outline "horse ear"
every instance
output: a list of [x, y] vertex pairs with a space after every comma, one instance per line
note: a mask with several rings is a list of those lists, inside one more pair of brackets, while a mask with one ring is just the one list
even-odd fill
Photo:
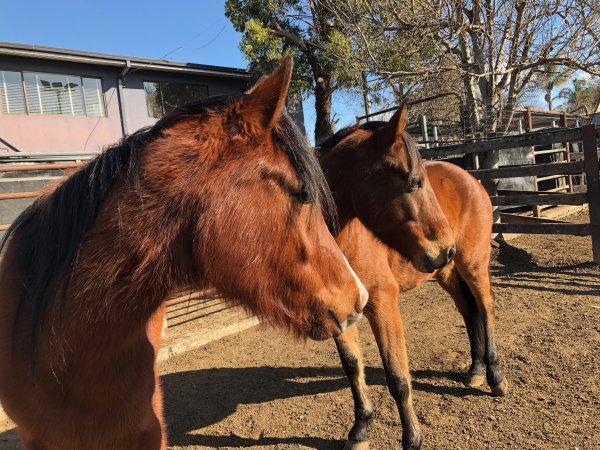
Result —
[[380, 130], [381, 136], [387, 143], [393, 143], [398, 137], [402, 136], [405, 129], [407, 123], [408, 113], [408, 108], [406, 102], [403, 102], [388, 122], [388, 124]]
[[293, 68], [293, 62], [292, 58], [288, 56], [282, 62], [277, 69], [270, 74], [263, 77], [247, 92], [242, 104], [242, 108], [244, 115], [244, 119], [252, 121], [258, 119], [261, 127], [268, 129], [272, 128], [279, 119], [283, 111]]

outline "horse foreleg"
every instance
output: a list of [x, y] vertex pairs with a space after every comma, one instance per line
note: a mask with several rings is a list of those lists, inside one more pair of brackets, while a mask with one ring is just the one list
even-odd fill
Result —
[[355, 324], [347, 328], [343, 334], [335, 338], [335, 341], [342, 365], [350, 383], [354, 403], [355, 421], [350, 432], [344, 450], [365, 450], [369, 448], [369, 438], [368, 428], [373, 415], [373, 409], [372, 404], [367, 394], [367, 388], [365, 380], [363, 359], [359, 343], [359, 335], [357, 325]]
[[494, 332], [494, 297], [491, 288], [490, 272], [486, 269], [478, 269], [461, 275], [464, 279], [474, 298], [477, 306], [479, 319], [482, 324], [485, 346], [484, 360], [486, 367], [486, 376], [488, 384], [494, 396], [503, 396], [507, 394], [508, 390], [508, 383], [500, 367], [500, 358], [497, 351]]
[[453, 262], [436, 274], [436, 278], [441, 287], [449, 293], [453, 300], [465, 323], [470, 345], [472, 362], [464, 382], [468, 387], [479, 387], [485, 382], [485, 366], [484, 362], [485, 352], [485, 341], [484, 328], [478, 312], [478, 308], [475, 300], [468, 286], [458, 273]]
[[411, 383], [403, 325], [397, 301], [398, 287], [396, 286], [374, 293], [370, 292], [371, 298], [366, 313], [377, 343], [384, 366], [388, 388], [397, 405], [402, 425], [402, 446], [404, 450], [411, 449], [419, 449], [421, 445], [421, 437], [419, 423], [413, 408]]
[[[152, 415], [149, 420], [149, 422], [140, 439], [139, 450], [147, 449], [166, 450], [167, 446], [166, 434], [163, 415], [163, 396], [157, 369], [155, 361], [154, 372], [155, 382], [154, 392], [152, 398]], [[158, 354], [161, 340], [165, 334], [166, 322], [166, 305], [163, 303], [154, 313], [149, 320], [147, 326], [147, 336], [152, 345], [154, 350], [155, 360]]]

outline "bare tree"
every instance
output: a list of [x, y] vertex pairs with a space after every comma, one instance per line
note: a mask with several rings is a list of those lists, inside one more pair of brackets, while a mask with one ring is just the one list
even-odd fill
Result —
[[[393, 88], [398, 85], [397, 81], [424, 86], [431, 85], [431, 78], [458, 80], [458, 85], [453, 87], [461, 93], [470, 130], [472, 134], [503, 133], [510, 128], [519, 96], [535, 79], [537, 73], [551, 66], [561, 66], [566, 69], [580, 70], [596, 76], [600, 76], [600, 2], [595, 0], [321, 0], [321, 5], [326, 8], [345, 36], [352, 40], [355, 51], [346, 63], [363, 67]], [[479, 165], [484, 168], [496, 167], [499, 161], [498, 152], [488, 152], [479, 156]], [[488, 180], [483, 183], [490, 196], [497, 194], [497, 180]]]
[[322, 4], [328, 9], [345, 35], [352, 38], [356, 49], [353, 62], [386, 81], [398, 79], [417, 83], [432, 77], [448, 77], [450, 73], [459, 75], [470, 127], [473, 132], [504, 132], [510, 125], [517, 99], [538, 71], [544, 70], [553, 65], [600, 75], [600, 3], [596, 0], [349, 0], [342, 2], [335, 0], [322, 0]]

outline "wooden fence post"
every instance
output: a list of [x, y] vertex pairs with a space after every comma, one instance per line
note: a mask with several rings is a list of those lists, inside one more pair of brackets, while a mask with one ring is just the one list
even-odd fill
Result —
[[425, 143], [425, 147], [426, 149], [430, 148], [428, 131], [427, 124], [427, 119], [425, 114], [420, 115], [420, 121], [422, 138]]
[[[571, 161], [571, 146], [569, 142], [566, 142], [562, 144], [565, 149], [565, 159], [567, 162]], [[568, 128], [568, 123], [566, 114], [564, 111], [560, 116], [560, 126], [564, 128]], [[573, 192], [573, 176], [569, 175], [567, 178], [568, 188], [568, 192]]]
[[593, 258], [594, 262], [600, 264], [600, 168], [598, 156], [598, 145], [596, 135], [596, 126], [592, 124], [586, 125], [582, 128], [582, 136], [584, 156], [584, 165], [587, 183], [587, 191], [589, 206], [593, 253]]
[[[533, 133], [533, 127], [532, 114], [530, 109], [526, 108], [524, 112], [523, 111], [526, 133]], [[534, 217], [541, 217], [541, 209], [539, 205], [533, 205], [532, 208], [532, 212]], [[535, 146], [531, 146], [531, 152], [534, 166], [536, 164], [535, 151]], [[534, 190], [538, 192], [538, 185], [537, 176], [534, 176]]]

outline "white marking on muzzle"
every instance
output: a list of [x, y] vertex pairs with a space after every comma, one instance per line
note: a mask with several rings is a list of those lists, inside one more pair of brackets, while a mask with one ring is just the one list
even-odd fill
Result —
[[369, 299], [369, 295], [367, 290], [360, 280], [344, 255], [342, 254], [347, 266], [355, 280], [356, 283], [359, 290], [361, 308], [365, 307]]
[[361, 313], [354, 313], [353, 315], [339, 325], [339, 327], [343, 332], [349, 326], [355, 323], [360, 320], [363, 316], [363, 314]]

